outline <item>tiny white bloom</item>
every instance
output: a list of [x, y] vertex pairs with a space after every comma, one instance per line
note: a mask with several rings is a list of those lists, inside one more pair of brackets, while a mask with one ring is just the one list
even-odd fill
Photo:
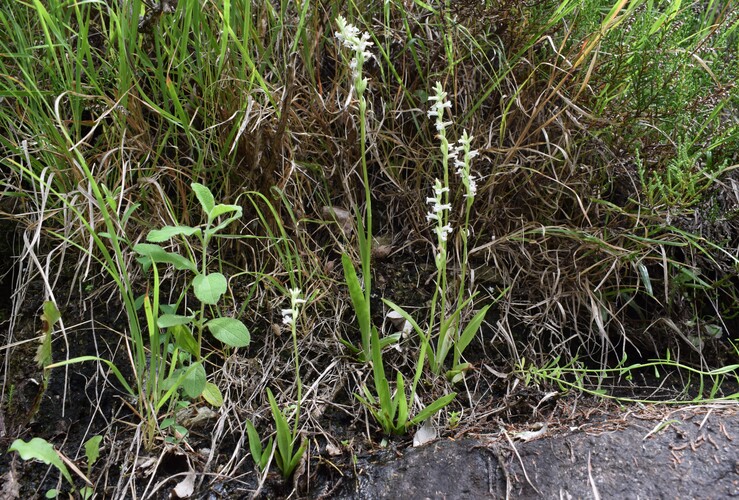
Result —
[[439, 237], [441, 241], [446, 242], [449, 234], [453, 233], [453, 228], [449, 225], [447, 224], [439, 229], [438, 234]]

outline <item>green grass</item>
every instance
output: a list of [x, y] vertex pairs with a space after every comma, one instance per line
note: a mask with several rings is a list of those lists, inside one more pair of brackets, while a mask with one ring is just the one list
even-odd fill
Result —
[[[0, 10], [0, 211], [34, 242], [22, 256], [28, 282], [40, 272], [45, 298], [61, 296], [66, 288], [103, 289], [113, 282], [118, 310], [123, 310], [133, 373], [142, 373], [153, 347], [136, 300], [148, 286], [132, 250], [150, 230], [173, 224], [194, 227], [206, 223], [191, 184], [206, 185], [218, 202], [238, 206], [244, 215], [207, 249], [193, 241], [187, 253], [201, 274], [219, 272], [229, 286], [213, 313], [237, 316], [250, 329], [253, 346], [234, 352], [204, 336], [201, 345], [208, 378], [230, 402], [229, 421], [241, 423], [240, 412], [253, 412], [253, 428], [272, 428], [271, 409], [298, 404], [303, 408], [289, 429], [290, 444], [321, 425], [313, 416], [327, 381], [343, 380], [346, 394], [358, 394], [376, 411], [366, 380], [375, 373], [375, 388], [390, 410], [384, 431], [412, 430], [411, 417], [460, 389], [440, 374], [473, 359], [532, 383], [557, 385], [563, 390], [588, 390], [580, 375], [622, 373], [626, 367], [608, 360], [643, 357], [632, 366], [661, 366], [708, 381], [710, 398], [721, 397], [722, 382], [735, 376], [737, 355], [731, 344], [739, 327], [737, 166], [739, 162], [738, 106], [739, 10], [729, 1], [614, 0], [410, 2], [273, 2], [180, 0], [170, 13], [143, 2], [26, 0]], [[474, 204], [465, 203], [465, 186], [439, 155], [438, 130], [427, 114], [437, 81], [448, 92], [454, 124], [445, 132], [453, 145], [467, 129], [480, 153], [471, 164], [478, 186]], [[427, 200], [438, 177], [448, 186], [448, 223], [469, 231], [452, 233], [445, 247], [448, 263], [437, 275], [435, 225], [426, 220]], [[335, 36], [339, 14], [368, 34], [374, 45], [361, 73], [370, 80], [359, 96], [348, 55]], [[442, 337], [456, 338], [479, 310], [487, 311], [479, 333], [448, 361], [428, 362], [427, 346], [447, 345]], [[424, 335], [397, 336], [382, 324], [382, 298], [410, 311]], [[311, 298], [288, 336], [280, 325], [279, 305], [291, 288]], [[419, 271], [416, 297], [394, 296], [390, 270], [409, 264]], [[258, 358], [265, 371], [249, 394], [240, 392], [229, 370]], [[161, 277], [175, 297], [190, 287], [187, 275], [168, 271]], [[143, 419], [176, 418], [174, 408], [138, 409]], [[403, 384], [384, 376], [385, 370], [413, 383], [409, 401], [400, 394]], [[374, 254], [380, 245], [374, 240], [392, 241], [389, 261]], [[433, 326], [435, 317], [453, 318], [448, 335]], [[201, 302], [183, 292], [180, 303], [203, 312]], [[144, 392], [144, 386], [118, 372], [133, 392]], [[462, 414], [466, 408], [458, 401], [439, 411]], [[351, 267], [357, 275], [348, 290], [342, 271]], [[71, 269], [63, 284], [50, 269]], [[305, 390], [297, 388], [294, 367], [299, 366]], [[293, 452], [283, 445], [282, 457], [292, 467]], [[258, 459], [264, 468], [272, 450], [265, 449]], [[484, 372], [471, 370], [464, 377], [484, 378]], [[268, 384], [279, 401], [266, 398]]]

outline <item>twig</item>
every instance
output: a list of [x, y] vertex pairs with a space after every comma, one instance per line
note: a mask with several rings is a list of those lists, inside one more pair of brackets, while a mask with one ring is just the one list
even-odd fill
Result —
[[522, 459], [516, 448], [514, 443], [509, 435], [505, 429], [501, 426], [501, 430], [505, 436], [509, 443], [513, 451], [518, 459], [522, 469], [524, 476], [529, 484], [536, 493], [542, 496], [542, 494], [534, 485], [528, 476]]

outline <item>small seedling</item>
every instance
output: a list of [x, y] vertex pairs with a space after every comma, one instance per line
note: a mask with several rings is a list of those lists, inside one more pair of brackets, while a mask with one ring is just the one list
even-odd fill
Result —
[[[74, 494], [76, 490], [74, 481], [70, 472], [70, 468], [81, 478], [85, 481], [86, 485], [79, 490], [80, 497], [85, 499], [91, 498], [94, 492], [94, 485], [89, 478], [92, 466], [100, 456], [100, 444], [103, 436], [95, 436], [87, 441], [84, 445], [87, 462], [87, 475], [81, 472], [70, 459], [65, 456], [44, 439], [36, 437], [27, 442], [21, 439], [16, 439], [8, 450], [18, 452], [23, 460], [38, 460], [57, 469], [70, 485]], [[56, 498], [61, 491], [52, 489], [45, 493], [46, 498]]]

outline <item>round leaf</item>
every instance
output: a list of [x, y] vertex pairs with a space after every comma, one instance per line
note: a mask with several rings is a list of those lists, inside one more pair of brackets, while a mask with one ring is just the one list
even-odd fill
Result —
[[232, 318], [223, 317], [210, 320], [206, 323], [206, 327], [209, 329], [213, 336], [225, 344], [234, 347], [245, 347], [249, 345], [250, 341], [250, 334], [246, 326], [239, 320]]
[[196, 297], [202, 302], [206, 304], [213, 305], [217, 304], [221, 297], [227, 291], [227, 279], [220, 273], [210, 273], [212, 274], [205, 275], [201, 274], [197, 275], [193, 281], [193, 286]]

